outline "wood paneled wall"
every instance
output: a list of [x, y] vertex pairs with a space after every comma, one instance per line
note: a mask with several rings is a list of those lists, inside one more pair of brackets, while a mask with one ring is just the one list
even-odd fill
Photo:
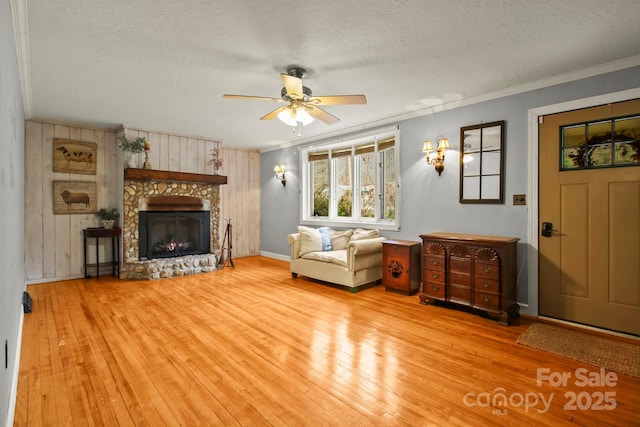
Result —
[[[91, 214], [53, 215], [53, 181], [95, 181], [97, 185], [97, 194], [98, 206], [117, 206], [116, 192], [116, 180], [110, 180], [106, 172], [115, 170], [117, 154], [115, 150], [108, 147], [115, 147], [115, 133], [107, 130], [90, 129], [28, 120], [26, 124], [25, 131], [26, 176], [25, 183], [25, 263], [27, 284], [83, 276], [83, 229], [98, 225], [96, 216]], [[64, 138], [97, 143], [97, 175], [85, 175], [53, 172], [53, 138]]]
[[[116, 136], [124, 129], [99, 129], [32, 120], [27, 120], [25, 126], [26, 173], [25, 190], [25, 253], [26, 279], [28, 284], [83, 277], [83, 229], [99, 225], [96, 216], [91, 214], [53, 215], [52, 181], [89, 181], [97, 183], [98, 207], [109, 206], [122, 207], [121, 186], [124, 163], [122, 152], [118, 149]], [[259, 255], [260, 243], [260, 152], [222, 147], [223, 161], [222, 174], [228, 176], [228, 184], [221, 186], [221, 225], [220, 236], [224, 236], [227, 218], [231, 218], [233, 227], [233, 256]], [[215, 141], [126, 128], [124, 132], [128, 138], [143, 136], [151, 143], [150, 160], [153, 169], [198, 173], [212, 173], [212, 168], [208, 164]], [[84, 175], [53, 172], [53, 138], [64, 138], [97, 143], [97, 175]], [[101, 240], [101, 253], [110, 252], [109, 242]], [[89, 254], [89, 262], [96, 261], [93, 249]], [[144, 155], [140, 155], [140, 167], [144, 160]]]
[[259, 152], [234, 149], [222, 149], [223, 162], [221, 174], [228, 177], [228, 184], [220, 187], [221, 204], [220, 219], [220, 232], [221, 240], [224, 236], [227, 222], [231, 218], [233, 245], [233, 256], [258, 255], [260, 251], [260, 229], [261, 219], [260, 194], [261, 188], [260, 173], [261, 161]]

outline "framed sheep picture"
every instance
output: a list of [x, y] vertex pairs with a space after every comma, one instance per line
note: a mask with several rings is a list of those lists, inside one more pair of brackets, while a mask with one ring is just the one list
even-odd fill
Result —
[[77, 181], [53, 181], [53, 206], [54, 214], [84, 214], [97, 212], [97, 186], [95, 182]]
[[53, 172], [58, 172], [79, 174], [96, 175], [97, 148], [97, 144], [93, 143], [66, 139], [54, 138], [53, 167]]

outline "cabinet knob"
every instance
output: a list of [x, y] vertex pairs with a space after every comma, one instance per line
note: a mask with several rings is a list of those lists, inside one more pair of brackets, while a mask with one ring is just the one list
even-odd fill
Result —
[[440, 287], [440, 286], [435, 285], [431, 285], [431, 289], [434, 291], [438, 291]]
[[436, 272], [431, 272], [431, 274], [432, 278], [437, 279], [440, 275], [440, 273]]
[[487, 288], [491, 286], [491, 282], [484, 282], [483, 285], [484, 288]]
[[482, 298], [484, 302], [488, 302], [493, 298], [492, 296], [484, 295], [483, 294]]
[[439, 265], [439, 260], [435, 259], [431, 259], [431, 264], [435, 266]]
[[483, 266], [482, 271], [485, 273], [490, 273], [492, 271], [492, 267]]

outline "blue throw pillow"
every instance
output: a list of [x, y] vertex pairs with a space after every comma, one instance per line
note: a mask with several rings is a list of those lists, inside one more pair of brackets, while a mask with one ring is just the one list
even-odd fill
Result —
[[330, 237], [330, 228], [328, 227], [319, 227], [318, 230], [321, 236], [322, 242], [322, 250], [325, 251], [331, 251], [332, 247]]

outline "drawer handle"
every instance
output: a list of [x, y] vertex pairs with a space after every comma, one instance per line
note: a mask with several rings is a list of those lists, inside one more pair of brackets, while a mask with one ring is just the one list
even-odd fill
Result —
[[439, 265], [439, 260], [435, 259], [431, 259], [431, 264], [435, 266]]
[[432, 278], [437, 279], [440, 275], [440, 273], [436, 272], [431, 272], [431, 274]]
[[492, 272], [492, 267], [483, 266], [482, 270], [484, 273], [488, 273]]
[[438, 291], [440, 287], [440, 286], [435, 285], [431, 285], [431, 289], [434, 291]]
[[484, 288], [488, 288], [492, 285], [491, 282], [484, 282], [483, 285]]
[[484, 295], [483, 294], [482, 298], [484, 302], [488, 302], [493, 298], [492, 296]]

